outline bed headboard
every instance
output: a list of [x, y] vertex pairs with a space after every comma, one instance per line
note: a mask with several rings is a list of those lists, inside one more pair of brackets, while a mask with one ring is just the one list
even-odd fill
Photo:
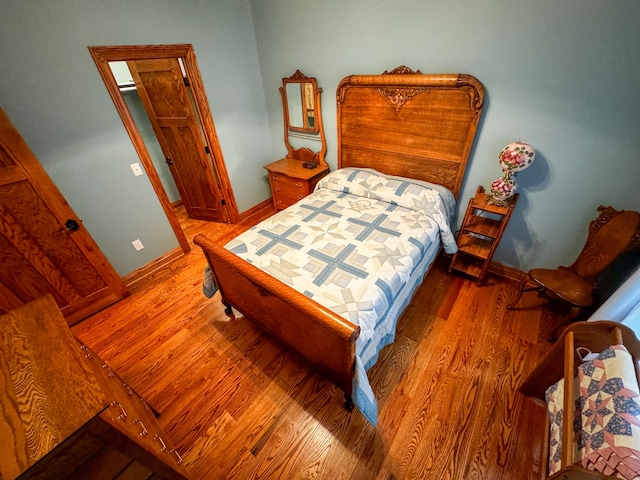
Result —
[[381, 75], [353, 75], [343, 79], [337, 88], [338, 167], [370, 167], [387, 174], [404, 176], [441, 184], [450, 189], [457, 199], [484, 102], [484, 90], [482, 85], [474, 76], [463, 74], [423, 74], [402, 66]]

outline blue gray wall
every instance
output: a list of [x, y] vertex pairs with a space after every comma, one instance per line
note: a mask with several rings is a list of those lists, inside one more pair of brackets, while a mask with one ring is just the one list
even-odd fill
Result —
[[329, 149], [326, 157], [333, 167], [336, 163], [335, 91], [340, 79], [351, 74], [376, 74], [403, 65], [429, 73], [470, 73], [484, 83], [488, 100], [460, 200], [459, 223], [467, 204], [479, 184], [487, 188], [501, 172], [496, 158], [503, 146], [517, 139], [527, 139], [537, 150], [536, 162], [517, 177], [521, 197], [494, 260], [521, 269], [572, 263], [586, 239], [588, 221], [596, 217], [599, 204], [640, 211], [640, 149], [640, 90], [636, 87], [640, 74], [640, 3], [636, 0], [605, 2], [598, 0], [393, 0], [332, 0], [316, 1], [284, 0], [251, 0], [251, 4], [269, 117], [275, 143], [280, 135], [282, 116], [277, 89], [281, 79], [299, 69], [308, 76], [315, 76], [323, 91], [323, 111]]
[[[238, 206], [241, 212], [269, 197], [263, 165], [273, 160], [274, 153], [268, 125], [249, 0], [180, 1], [176, 0], [133, 1], [75, 0], [37, 1], [0, 0], [0, 105], [15, 125], [120, 275], [124, 275], [177, 247], [178, 243], [146, 175], [134, 177], [129, 165], [139, 160], [87, 48], [93, 45], [121, 45], [191, 43], [194, 47]], [[139, 238], [146, 248], [137, 253], [130, 242]]]
[[[517, 177], [521, 199], [494, 260], [519, 269], [571, 263], [586, 237], [586, 226], [600, 204], [640, 211], [640, 160], [636, 144], [640, 130], [640, 95], [635, 84], [640, 76], [640, 1], [565, 0], [483, 0], [323, 0], [138, 0], [134, 1], [74, 0], [0, 0], [0, 106], [5, 110], [121, 276], [178, 246], [146, 176], [134, 177], [128, 164], [139, 161], [87, 50], [88, 45], [193, 43], [240, 212], [269, 197], [263, 165], [283, 155], [282, 111], [278, 89], [282, 79], [298, 70], [316, 78], [323, 89], [323, 110], [330, 165], [336, 166], [335, 88], [344, 75], [379, 72], [403, 65], [426, 72], [472, 73], [484, 83], [488, 102], [459, 202], [463, 209], [479, 184], [487, 187], [500, 173], [497, 156], [502, 147], [516, 139], [528, 139], [539, 152], [534, 165]], [[146, 249], [136, 253], [130, 242], [140, 238]]]

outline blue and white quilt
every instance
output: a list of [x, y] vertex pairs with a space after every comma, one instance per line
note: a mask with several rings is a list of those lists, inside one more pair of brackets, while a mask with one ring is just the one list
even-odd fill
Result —
[[356, 344], [356, 372], [353, 389], [353, 402], [373, 425], [377, 424], [378, 412], [376, 400], [365, 372], [375, 363], [382, 348], [394, 340], [397, 320], [435, 257], [441, 244], [447, 253], [454, 253], [457, 247], [450, 226], [455, 204], [453, 193], [441, 186], [404, 178], [387, 176], [370, 169], [345, 168], [332, 172], [321, 180], [312, 194], [240, 235], [226, 245], [227, 249], [360, 327], [361, 333]]

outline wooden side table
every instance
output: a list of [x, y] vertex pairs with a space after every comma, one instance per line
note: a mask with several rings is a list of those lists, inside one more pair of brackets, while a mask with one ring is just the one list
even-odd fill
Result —
[[295, 203], [311, 193], [320, 179], [329, 173], [329, 168], [327, 165], [319, 164], [313, 169], [308, 169], [303, 167], [304, 162], [293, 158], [285, 157], [285, 158], [269, 164], [264, 167], [269, 173], [269, 181], [271, 189], [274, 206], [276, 210], [281, 210]]
[[488, 202], [492, 195], [484, 193], [484, 189], [481, 185], [477, 190], [476, 194], [469, 202], [458, 237], [458, 251], [454, 254], [448, 271], [456, 270], [476, 278], [479, 284], [483, 284], [489, 264], [498, 245], [519, 197], [519, 193], [513, 196], [508, 206], [493, 205]]

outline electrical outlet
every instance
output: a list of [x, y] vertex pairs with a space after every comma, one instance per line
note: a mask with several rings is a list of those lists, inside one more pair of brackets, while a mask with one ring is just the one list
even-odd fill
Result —
[[139, 239], [137, 239], [133, 241], [132, 244], [137, 251], [139, 251], [143, 249], [144, 247], [142, 243]]
[[134, 164], [130, 164], [131, 169], [133, 172], [134, 176], [138, 176], [143, 175], [143, 172], [139, 164], [140, 163], [132, 163]]

